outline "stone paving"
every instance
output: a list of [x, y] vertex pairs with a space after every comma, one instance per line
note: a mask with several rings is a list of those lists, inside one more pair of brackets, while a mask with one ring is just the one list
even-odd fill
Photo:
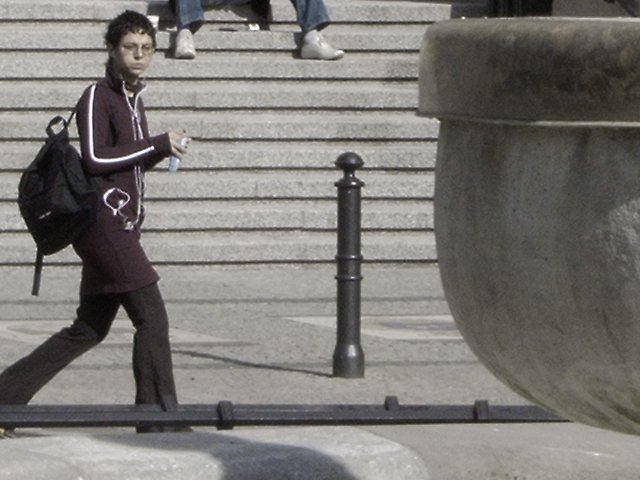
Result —
[[[492, 404], [521, 405], [528, 403], [499, 382], [477, 361], [455, 329], [446, 304], [434, 265], [363, 266], [362, 339], [366, 365], [364, 379], [332, 378], [332, 353], [335, 346], [335, 293], [334, 266], [215, 267], [194, 270], [160, 265], [161, 283], [171, 315], [174, 361], [181, 403], [214, 404], [224, 399], [237, 404], [381, 404], [387, 395], [396, 395], [401, 404], [470, 404], [484, 398]], [[118, 468], [131, 478], [201, 478], [240, 479], [285, 478], [340, 479], [448, 479], [511, 478], [544, 479], [637, 479], [640, 465], [634, 453], [640, 445], [637, 438], [569, 423], [562, 424], [287, 427], [241, 427], [228, 432], [197, 426], [195, 434], [136, 435], [130, 428], [25, 429], [2, 445], [0, 478], [104, 478]], [[6, 284], [0, 296], [0, 337], [4, 340], [0, 360], [5, 365], [26, 353], [50, 333], [72, 320], [79, 271], [74, 267], [45, 267], [41, 298], [29, 296], [30, 268], [3, 271]], [[130, 364], [132, 329], [122, 315], [105, 342], [73, 363], [35, 397], [35, 404], [131, 404], [134, 390]], [[60, 476], [37, 477], [43, 462]]]

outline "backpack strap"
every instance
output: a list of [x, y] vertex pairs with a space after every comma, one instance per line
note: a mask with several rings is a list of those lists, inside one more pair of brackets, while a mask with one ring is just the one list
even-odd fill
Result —
[[77, 104], [73, 109], [68, 118], [66, 121], [66, 127], [68, 128], [71, 123], [71, 122], [77, 111]]
[[39, 295], [43, 262], [44, 255], [38, 249], [36, 256], [34, 274], [31, 294], [34, 296], [38, 296]]

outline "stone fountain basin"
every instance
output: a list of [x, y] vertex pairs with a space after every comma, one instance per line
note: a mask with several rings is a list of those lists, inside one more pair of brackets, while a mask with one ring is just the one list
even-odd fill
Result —
[[474, 353], [502, 381], [524, 397], [571, 420], [627, 433], [640, 434], [640, 21], [630, 19], [523, 18], [456, 20], [430, 26], [422, 43], [420, 71], [420, 114], [440, 119], [435, 198], [435, 228], [439, 266], [447, 299], [460, 331]]

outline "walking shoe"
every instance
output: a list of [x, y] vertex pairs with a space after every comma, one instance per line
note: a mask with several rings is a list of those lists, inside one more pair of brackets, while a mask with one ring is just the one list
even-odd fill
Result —
[[0, 439], [4, 439], [13, 438], [15, 433], [15, 429], [0, 427]]
[[329, 60], [340, 60], [344, 55], [344, 51], [332, 47], [322, 36], [318, 31], [314, 30], [306, 33], [302, 41], [302, 46], [300, 50], [300, 57], [304, 59]]
[[176, 59], [194, 59], [196, 56], [196, 51], [192, 32], [187, 28], [180, 29], [176, 37], [175, 51], [174, 55]]

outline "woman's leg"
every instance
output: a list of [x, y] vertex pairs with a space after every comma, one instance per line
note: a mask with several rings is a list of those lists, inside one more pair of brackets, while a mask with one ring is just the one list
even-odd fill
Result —
[[158, 285], [155, 283], [138, 290], [120, 295], [120, 299], [135, 328], [133, 352], [133, 367], [136, 386], [136, 404], [160, 404], [166, 409], [173, 409], [177, 404], [176, 390], [174, 380], [169, 338], [168, 315]]
[[35, 394], [58, 373], [72, 361], [102, 341], [106, 336], [116, 315], [119, 305], [117, 299], [110, 295], [89, 295], [81, 296], [76, 319], [72, 325], [63, 329], [52, 336], [28, 355], [7, 368], [0, 376], [0, 404], [27, 404]]

